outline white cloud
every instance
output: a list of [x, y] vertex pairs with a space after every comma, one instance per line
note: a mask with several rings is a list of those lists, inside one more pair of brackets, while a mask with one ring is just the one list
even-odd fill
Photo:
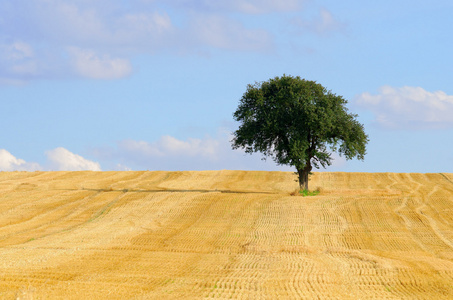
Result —
[[36, 75], [38, 71], [38, 67], [37, 63], [35, 59], [35, 52], [31, 45], [27, 43], [20, 41], [15, 41], [11, 43], [4, 43], [0, 44], [0, 66], [3, 72], [11, 76], [17, 75], [21, 76], [25, 76]]
[[[279, 166], [270, 158], [264, 161], [261, 153], [247, 154], [241, 149], [233, 150], [230, 143], [232, 136], [230, 131], [223, 129], [219, 129], [217, 136], [213, 137], [207, 136], [201, 139], [191, 138], [183, 140], [170, 136], [163, 136], [156, 141], [152, 142], [130, 140], [126, 140], [119, 142], [117, 148], [109, 148], [96, 149], [93, 154], [104, 166], [108, 165], [108, 169], [120, 170], [120, 166], [128, 165], [128, 169], [139, 170], [165, 170], [172, 171], [195, 170], [217, 170], [221, 169], [242, 170], [292, 171], [295, 171], [294, 167], [288, 166]], [[332, 165], [326, 170], [339, 170], [346, 165], [346, 160], [334, 153]], [[321, 169], [317, 171], [322, 171], [325, 169]]]
[[[30, 28], [31, 32], [35, 31], [41, 39], [56, 41], [62, 43], [67, 43], [72, 41], [73, 43], [88, 42], [93, 42], [100, 38], [105, 39], [105, 35], [107, 29], [104, 22], [102, 12], [96, 4], [98, 1], [91, 3], [85, 1], [47, 0], [36, 0], [25, 2], [21, 5], [13, 5], [17, 9], [28, 10], [28, 15], [22, 21], [35, 26], [35, 28]], [[105, 12], [109, 12], [109, 7], [105, 6]], [[20, 10], [14, 13], [21, 14]]]
[[226, 0], [225, 2], [229, 3], [237, 10], [244, 13], [254, 14], [258, 14], [276, 12], [288, 12], [300, 10], [302, 6], [306, 1], [296, 0], [247, 0], [249, 1], [238, 0], [230, 1]]
[[341, 31], [346, 27], [345, 23], [339, 21], [333, 16], [331, 12], [324, 8], [322, 8], [319, 13], [319, 16], [312, 20], [307, 20], [301, 17], [297, 17], [292, 20], [292, 25], [296, 26], [298, 33], [312, 32], [319, 35], [325, 35], [332, 32], [337, 31]]
[[108, 55], [98, 56], [94, 51], [81, 49], [73, 47], [68, 50], [72, 57], [72, 63], [77, 73], [85, 77], [96, 79], [114, 79], [128, 76], [132, 70], [132, 66], [128, 60], [119, 58], [112, 58]]
[[4, 149], [0, 149], [0, 170], [6, 171], [10, 171], [16, 169], [21, 166], [25, 164], [25, 161], [21, 159], [18, 159], [15, 157], [10, 153]]
[[[183, 141], [171, 136], [163, 136], [158, 141], [150, 143], [143, 141], [126, 140], [119, 142], [117, 149], [105, 148], [99, 151], [94, 150], [94, 155], [100, 160], [104, 160], [111, 170], [125, 171], [136, 170], [196, 170], [217, 170], [221, 169], [242, 170], [295, 171], [292, 166], [279, 166], [270, 158], [263, 162], [261, 153], [247, 154], [242, 150], [232, 150], [230, 142], [232, 135], [228, 132], [221, 130], [216, 138], [208, 137], [203, 139], [189, 138]], [[38, 170], [61, 171], [80, 171], [84, 170], [101, 171], [101, 167], [98, 162], [92, 161], [75, 154], [64, 148], [58, 147], [45, 153], [47, 157], [45, 167], [33, 162], [29, 162], [15, 157], [5, 149], [0, 149], [0, 171], [34, 171]], [[332, 165], [326, 170], [339, 170], [346, 165], [346, 160], [334, 153]]]
[[143, 12], [137, 9], [131, 11], [123, 8], [120, 1], [98, 1], [46, 0], [20, 1], [6, 0], [5, 9], [0, 10], [0, 22], [4, 31], [0, 33], [0, 84], [22, 83], [35, 78], [62, 78], [75, 75], [95, 79], [115, 79], [124, 77], [130, 74], [132, 70], [132, 66], [129, 60], [130, 56], [139, 53], [148, 53], [168, 47], [167, 40], [173, 41], [177, 38], [172, 32], [172, 25], [169, 17], [164, 13], [158, 13], [153, 10]]
[[199, 44], [211, 46], [215, 48], [233, 50], [245, 50], [261, 52], [267, 52], [273, 48], [271, 35], [267, 31], [259, 29], [248, 29], [240, 22], [232, 20], [224, 16], [216, 15], [198, 15], [192, 19], [190, 29], [190, 36], [194, 37], [199, 43]]
[[36, 163], [28, 163], [24, 160], [23, 159], [19, 159], [12, 155], [11, 153], [4, 149], [0, 149], [0, 171], [33, 171], [41, 169], [41, 167]]
[[79, 171], [83, 170], [102, 171], [99, 163], [88, 160], [79, 155], [75, 154], [64, 148], [60, 147], [51, 150], [46, 152], [47, 157], [50, 164], [50, 170], [67, 171]]
[[[123, 165], [131, 166], [132, 169], [139, 170], [149, 169], [150, 170], [210, 170], [227, 169], [250, 170], [291, 170], [291, 168], [283, 166], [277, 166], [272, 160], [262, 161], [261, 154], [249, 155], [240, 150], [232, 150], [230, 143], [231, 136], [225, 132], [220, 132], [218, 136], [214, 138], [208, 136], [202, 139], [192, 138], [181, 140], [171, 136], [163, 136], [158, 140], [154, 142], [127, 140], [119, 142], [117, 148], [108, 150], [104, 148], [96, 153], [98, 159], [119, 162]], [[111, 168], [117, 169], [116, 165], [111, 164]]]
[[145, 37], [147, 35], [160, 35], [167, 34], [174, 30], [173, 25], [170, 18], [167, 14], [163, 14], [155, 12], [150, 13], [144, 13], [128, 14], [123, 17], [119, 19], [118, 23], [120, 26], [119, 30], [122, 34], [126, 33], [131, 34], [137, 36]]
[[[37, 0], [29, 1], [1, 0], [0, 23], [3, 30], [0, 34], [0, 44], [8, 45], [0, 49], [0, 84], [22, 83], [35, 79], [50, 79], [77, 76], [96, 79], [118, 79], [131, 74], [133, 57], [159, 53], [191, 54], [208, 53], [214, 49], [268, 53], [272, 53], [275, 48], [275, 37], [282, 32], [276, 29], [286, 22], [286, 17], [276, 13], [292, 13], [301, 11], [308, 0], [150, 0], [133, 1], [113, 0]], [[337, 21], [330, 12], [324, 9], [316, 19], [308, 22], [299, 19], [295, 21], [297, 27], [323, 33], [338, 29], [342, 24]], [[270, 22], [266, 14], [273, 14]]]
[[113, 169], [113, 170], [118, 171], [132, 171], [132, 169], [124, 165], [120, 164], [116, 164], [114, 168]]
[[198, 157], [204, 159], [214, 160], [218, 159], [219, 147], [219, 141], [211, 138], [201, 139], [190, 138], [185, 141], [166, 135], [168, 136], [162, 136], [157, 142], [151, 143], [143, 141], [126, 140], [119, 143], [119, 147], [120, 151], [125, 151], [130, 153], [134, 153], [139, 156], [144, 157]]
[[[276, 12], [299, 11], [306, 0], [218, 0], [214, 1], [210, 0], [165, 0], [159, 2], [164, 2], [172, 4], [172, 5], [186, 9], [192, 9], [196, 10], [222, 12], [228, 11], [237, 12], [248, 14], [262, 14]], [[156, 2], [154, 0], [148, 1], [149, 2]]]
[[[287, 11], [299, 6], [300, 2], [295, 0], [277, 1], [184, 1], [180, 2], [150, 1], [147, 6], [138, 1], [126, 4], [119, 0], [108, 1], [104, 0], [93, 1], [71, 0], [42, 0], [26, 1], [4, 0], [0, 16], [1, 26], [5, 29], [0, 35], [0, 83], [5, 84], [30, 80], [37, 78], [62, 78], [75, 75], [95, 79], [116, 79], [129, 75], [132, 71], [130, 60], [134, 55], [153, 54], [157, 52], [194, 53], [208, 49], [219, 49], [266, 52], [272, 45], [272, 36], [263, 29], [248, 28], [230, 13], [237, 12], [243, 14], [275, 11]], [[184, 9], [180, 10], [172, 8], [190, 6], [193, 10]], [[177, 27], [172, 23], [173, 18], [178, 23]], [[172, 14], [170, 18], [167, 10]]]
[[2, 49], [5, 57], [4, 58], [16, 61], [34, 57], [34, 51], [32, 47], [28, 44], [20, 41], [17, 41], [10, 44], [6, 44], [0, 46], [0, 49]]
[[355, 103], [374, 112], [377, 123], [384, 127], [390, 128], [411, 129], [422, 129], [449, 128], [453, 127], [453, 95], [448, 95], [442, 91], [429, 92], [420, 87], [411, 87], [407, 86], [396, 88], [389, 86], [384, 86], [379, 89], [379, 93], [376, 96], [369, 93], [363, 93], [355, 97]]
[[[17, 158], [5, 149], [0, 149], [0, 171], [26, 171], [47, 170], [70, 171], [90, 170], [97, 171], [102, 171], [99, 163], [88, 160], [79, 155], [73, 153], [64, 148], [60, 147], [46, 152], [47, 160], [46, 167], [42, 167], [40, 164], [33, 162], [26, 162], [25, 160]], [[123, 170], [127, 169], [126, 167], [119, 165], [117, 166]]]
[[[173, 28], [170, 17], [164, 12], [158, 12], [157, 7], [152, 6], [144, 9], [131, 2], [126, 9], [120, 0], [75, 1], [67, 0], [35, 0], [21, 6], [30, 12], [28, 16], [22, 20], [29, 26], [35, 26], [28, 30], [43, 41], [52, 43], [56, 46], [85, 48], [96, 49], [102, 52], [112, 51], [113, 53], [139, 50], [144, 52], [148, 48], [159, 48], [163, 38], [168, 38]], [[14, 6], [18, 11], [21, 7], [19, 4]], [[16, 32], [17, 36], [23, 32]], [[21, 13], [15, 10], [16, 15]], [[17, 22], [16, 19], [9, 22]]]

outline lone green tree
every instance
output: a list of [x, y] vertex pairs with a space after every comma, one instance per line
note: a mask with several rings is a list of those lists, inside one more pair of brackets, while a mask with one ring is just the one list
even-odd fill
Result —
[[308, 190], [308, 182], [313, 166], [317, 168], [332, 165], [332, 152], [337, 152], [348, 159], [356, 158], [363, 160], [365, 155], [368, 138], [364, 131], [363, 125], [356, 120], [357, 115], [348, 113], [346, 106], [347, 101], [341, 96], [336, 95], [318, 83], [292, 76], [283, 75], [261, 83], [249, 84], [240, 101], [238, 108], [233, 114], [235, 121], [240, 122], [239, 130], [235, 131], [231, 142], [233, 149], [244, 148], [246, 153], [261, 152], [265, 157], [272, 157], [277, 164], [294, 166], [297, 171], [300, 189]]

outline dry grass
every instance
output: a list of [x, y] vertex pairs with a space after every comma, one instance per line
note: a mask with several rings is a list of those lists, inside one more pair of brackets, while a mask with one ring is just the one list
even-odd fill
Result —
[[207, 171], [193, 172], [0, 172], [0, 299], [198, 299], [202, 298], [245, 299], [453, 299], [453, 174], [339, 173], [315, 173], [310, 183], [311, 187], [319, 187], [320, 195], [309, 197], [293, 197], [289, 194], [297, 187], [293, 173], [274, 172]]

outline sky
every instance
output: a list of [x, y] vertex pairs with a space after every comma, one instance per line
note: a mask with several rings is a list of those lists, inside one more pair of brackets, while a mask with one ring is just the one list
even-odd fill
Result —
[[449, 0], [422, 1], [418, 0], [345, 1], [286, 0], [1, 0], [0, 8], [0, 171], [73, 170], [246, 170], [293, 171], [293, 167], [276, 165], [271, 158], [263, 161], [260, 152], [251, 155], [231, 148], [232, 133], [239, 127], [232, 117], [248, 85], [286, 74], [315, 81], [348, 100], [348, 110], [357, 115], [370, 139], [364, 161], [346, 160], [334, 153], [334, 162], [326, 171], [363, 172], [453, 172], [453, 2]]

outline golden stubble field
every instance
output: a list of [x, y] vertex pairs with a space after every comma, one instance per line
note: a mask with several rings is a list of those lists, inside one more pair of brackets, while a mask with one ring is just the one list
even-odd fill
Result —
[[321, 195], [311, 197], [290, 196], [297, 186], [294, 173], [287, 172], [204, 171], [191, 172], [0, 172], [0, 299], [342, 299], [453, 299], [453, 174], [343, 173], [315, 173], [310, 181], [311, 188], [320, 187]]

